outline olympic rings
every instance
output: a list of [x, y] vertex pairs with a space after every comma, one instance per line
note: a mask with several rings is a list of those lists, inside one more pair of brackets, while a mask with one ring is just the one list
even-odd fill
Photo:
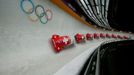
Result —
[[[52, 19], [53, 15], [52, 11], [50, 10], [52, 9], [46, 9], [46, 11], [42, 5], [38, 5], [34, 6], [34, 2], [33, 4], [32, 0], [21, 0], [20, 6], [22, 11], [27, 14], [28, 14], [28, 16], [29, 20], [33, 22], [37, 22], [38, 20], [39, 18], [39, 20], [42, 24], [46, 24], [48, 21]], [[32, 8], [28, 9], [28, 10], [27, 12], [25, 8], [24, 10], [24, 1], [28, 1], [32, 4]], [[31, 14], [33, 14], [37, 16], [37, 18], [35, 19], [32, 18]], [[43, 12], [39, 12], [40, 10], [39, 9], [43, 10], [41, 11]]]
[[[27, 14], [30, 14], [34, 12], [34, 7], [35, 7], [32, 1], [30, 0], [21, 0], [20, 6], [23, 12]], [[25, 1], [29, 1], [32, 5], [32, 10], [30, 11], [26, 11], [23, 6], [23, 4]]]

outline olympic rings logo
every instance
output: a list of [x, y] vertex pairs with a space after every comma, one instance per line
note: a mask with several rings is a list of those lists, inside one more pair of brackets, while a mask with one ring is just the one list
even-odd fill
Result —
[[[45, 24], [52, 19], [53, 16], [53, 14], [52, 12], [51, 9], [46, 9], [46, 11], [42, 5], [36, 5], [36, 7], [32, 1], [32, 0], [21, 0], [20, 5], [22, 11], [26, 14], [28, 15], [29, 20], [31, 20], [32, 22], [37, 22], [39, 20], [42, 24]], [[27, 3], [30, 3], [33, 6], [30, 9], [26, 9], [24, 8], [25, 5], [24, 5], [27, 2]], [[36, 19], [33, 19], [31, 15], [36, 15]], [[43, 10], [41, 11], [41, 10]], [[51, 14], [49, 15], [49, 14]], [[39, 9], [40, 9], [40, 10]], [[39, 12], [40, 11], [40, 12]]]

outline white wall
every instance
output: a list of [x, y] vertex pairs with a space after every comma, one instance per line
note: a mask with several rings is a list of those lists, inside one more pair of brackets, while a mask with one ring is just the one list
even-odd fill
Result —
[[[91, 28], [76, 20], [56, 6], [57, 5], [52, 4], [49, 0], [43, 0], [45, 1], [39, 0], [34, 0], [32, 1], [36, 4], [34, 5], [40, 4], [44, 6], [46, 8], [50, 8], [53, 12], [53, 19], [46, 24], [42, 24], [39, 22], [34, 23], [30, 21], [20, 8], [19, 3], [20, 5], [20, 0], [0, 0], [0, 75], [51, 75], [55, 73], [55, 72], [81, 53], [85, 50], [90, 48], [91, 46], [100, 44], [103, 40], [103, 39], [91, 41], [88, 41], [84, 44], [76, 44], [76, 46], [72, 48], [68, 49], [65, 50], [60, 53], [56, 54], [53, 50], [52, 45], [51, 47], [50, 40], [51, 36], [55, 33], [63, 35], [69, 35], [73, 38], [75, 34], [79, 32], [83, 33], [92, 32], [98, 32], [100, 30], [95, 30]], [[105, 32], [106, 31], [102, 31], [100, 32]]]

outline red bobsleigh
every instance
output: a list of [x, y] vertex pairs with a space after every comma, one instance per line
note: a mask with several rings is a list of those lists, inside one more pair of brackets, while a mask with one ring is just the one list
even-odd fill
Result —
[[92, 34], [94, 35], [94, 39], [98, 39], [99, 38], [99, 34], [97, 33]]
[[93, 39], [93, 34], [89, 33], [86, 34], [86, 39], [89, 40]]
[[77, 43], [85, 42], [85, 38], [84, 34], [78, 33], [75, 35], [75, 39]]
[[100, 37], [103, 38], [107, 37], [106, 36], [104, 33], [100, 33]]
[[58, 52], [59, 52], [66, 47], [72, 45], [73, 43], [70, 37], [68, 36], [60, 36], [56, 34], [55, 33], [52, 37], [52, 42], [54, 46], [55, 51]]

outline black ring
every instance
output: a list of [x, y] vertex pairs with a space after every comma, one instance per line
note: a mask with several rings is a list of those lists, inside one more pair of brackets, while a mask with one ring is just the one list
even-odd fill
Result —
[[[44, 17], [42, 16], [46, 15], [46, 13], [44, 7], [41, 5], [37, 5], [35, 8], [35, 12], [36, 16], [40, 17]], [[37, 8], [39, 8], [39, 7], [43, 9], [43, 13], [39, 14], [38, 15]]]

